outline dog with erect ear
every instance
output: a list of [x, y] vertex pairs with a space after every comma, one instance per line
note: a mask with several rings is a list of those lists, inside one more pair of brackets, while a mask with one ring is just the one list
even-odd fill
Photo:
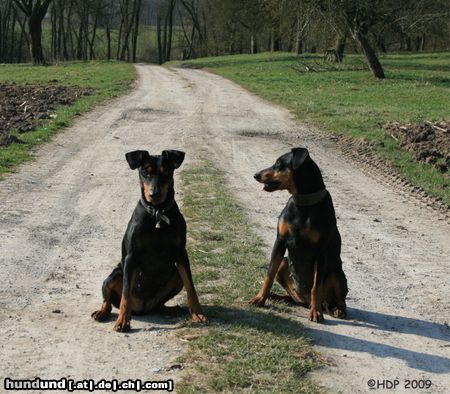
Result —
[[151, 155], [143, 149], [126, 153], [125, 157], [131, 169], [137, 169], [139, 173], [141, 196], [129, 222], [122, 243], [122, 259], [105, 280], [102, 287], [103, 301], [101, 308], [93, 313], [92, 317], [98, 321], [104, 321], [110, 315], [113, 305], [120, 310], [113, 330], [124, 332], [130, 330], [131, 314], [145, 314], [153, 312], [167, 313], [175, 307], [164, 306], [166, 302], [176, 296], [184, 287], [187, 292], [187, 298], [193, 322], [199, 323], [208, 321], [202, 311], [193, 282], [188, 255], [186, 249], [186, 223], [175, 200], [174, 181], [174, 172], [184, 161], [185, 153], [177, 150], [165, 150], [159, 155]]
[[[280, 190], [287, 190], [291, 196], [278, 219], [277, 233], [267, 274], [260, 291], [249, 303], [263, 307], [267, 298], [290, 301], [308, 307], [310, 320], [321, 323], [324, 319], [322, 310], [327, 309], [334, 317], [346, 318], [347, 280], [342, 268], [341, 251], [341, 238], [338, 230], [334, 208], [330, 193], [326, 190], [320, 170], [311, 157], [307, 149], [298, 147], [279, 157], [273, 165], [256, 173], [253, 178], [264, 185], [263, 190], [269, 192]], [[273, 294], [270, 290], [275, 278], [286, 292], [284, 296]]]

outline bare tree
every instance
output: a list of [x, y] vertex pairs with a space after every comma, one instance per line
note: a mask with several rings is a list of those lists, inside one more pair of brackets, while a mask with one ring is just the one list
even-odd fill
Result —
[[14, 0], [14, 3], [21, 9], [28, 19], [29, 32], [31, 45], [31, 56], [34, 64], [45, 64], [45, 61], [42, 46], [42, 22], [47, 12], [49, 6], [52, 0]]
[[[45, 63], [44, 55], [50, 60], [113, 58], [135, 62], [138, 58], [155, 59], [162, 63], [178, 55], [184, 59], [202, 56], [241, 53], [255, 53], [261, 50], [287, 50], [295, 53], [325, 51], [332, 53], [335, 61], [341, 61], [345, 46], [354, 51], [354, 46], [348, 43], [351, 38], [361, 48], [374, 75], [383, 79], [384, 73], [375, 49], [385, 52], [401, 50], [448, 49], [449, 13], [448, 0], [297, 0], [0, 0], [0, 61], [7, 62], [29, 60], [25, 48], [29, 47], [32, 60], [37, 64]], [[47, 25], [50, 39], [42, 42], [42, 24], [48, 9], [49, 19]], [[157, 40], [152, 37], [155, 25]], [[143, 35], [142, 25], [147, 27]]]
[[[173, 21], [175, 8], [176, 4], [176, 0], [168, 0], [166, 4], [161, 7], [158, 13], [157, 20], [157, 29], [158, 51], [158, 55], [159, 63], [161, 64], [171, 59], [172, 44], [173, 34]], [[162, 20], [164, 20], [164, 24], [161, 25]]]
[[[190, 39], [188, 39], [189, 45], [189, 50], [187, 58], [194, 57], [197, 55], [203, 56], [207, 56], [206, 33], [206, 24], [204, 16], [204, 12], [200, 10], [201, 6], [198, 0], [180, 0], [183, 9], [186, 13], [188, 17], [189, 22], [189, 26], [191, 26], [191, 32]], [[187, 38], [187, 33], [183, 24], [183, 29], [185, 37]], [[204, 25], [202, 28], [202, 23]]]
[[137, 52], [137, 44], [139, 32], [140, 18], [141, 11], [142, 5], [142, 0], [136, 0], [134, 9], [135, 15], [135, 22], [133, 31], [132, 36], [132, 62], [136, 62]]
[[384, 71], [379, 61], [375, 51], [370, 41], [370, 35], [372, 31], [378, 28], [380, 24], [389, 12], [389, 0], [323, 0], [317, 4], [322, 7], [322, 11], [326, 11], [331, 18], [333, 18], [338, 26], [348, 30], [354, 39], [360, 46], [367, 60], [367, 62], [374, 76], [381, 79], [385, 78]]
[[8, 39], [10, 34], [13, 38], [15, 36], [10, 33], [14, 30], [11, 27], [11, 20], [13, 16], [14, 11], [12, 5], [12, 0], [6, 0], [0, 4], [0, 62], [5, 62], [11, 60], [8, 56], [9, 49], [10, 43]]

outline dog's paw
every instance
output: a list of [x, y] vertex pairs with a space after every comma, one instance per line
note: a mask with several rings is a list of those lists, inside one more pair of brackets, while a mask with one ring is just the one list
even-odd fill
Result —
[[206, 323], [208, 321], [206, 317], [201, 313], [193, 313], [192, 316], [192, 322], [195, 323]]
[[113, 328], [115, 332], [125, 332], [130, 331], [130, 320], [128, 320], [119, 316]]
[[309, 313], [309, 320], [312, 321], [319, 323], [320, 323], [324, 322], [324, 318], [323, 313], [322, 311], [312, 307]]
[[99, 322], [103, 322], [104, 321], [109, 317], [110, 313], [111, 312], [103, 309], [101, 309], [92, 313], [91, 316], [93, 319]]
[[344, 319], [346, 318], [346, 309], [345, 307], [343, 308], [335, 308], [332, 312], [332, 314], [335, 318]]
[[252, 298], [249, 302], [249, 304], [254, 305], [260, 307], [264, 306], [266, 299], [267, 298], [258, 294], [256, 296]]

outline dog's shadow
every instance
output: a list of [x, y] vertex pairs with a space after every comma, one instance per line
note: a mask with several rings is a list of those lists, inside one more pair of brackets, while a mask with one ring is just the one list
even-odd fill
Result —
[[[347, 308], [349, 320], [328, 318], [325, 324], [334, 326], [345, 325], [356, 327], [361, 327], [365, 330], [363, 339], [313, 327], [307, 329], [308, 333], [313, 337], [317, 344], [332, 348], [367, 353], [380, 358], [392, 358], [404, 360], [409, 367], [425, 372], [445, 374], [450, 372], [450, 359], [446, 357], [428, 353], [425, 346], [424, 352], [408, 349], [409, 345], [414, 343], [414, 336], [427, 338], [444, 342], [439, 347], [450, 347], [450, 329], [448, 325], [412, 318], [375, 312], [353, 308]], [[407, 346], [403, 340], [401, 345], [394, 346], [390, 344], [382, 343], [382, 338], [390, 335], [390, 333], [406, 334], [408, 339]]]
[[[367, 353], [380, 358], [393, 358], [405, 361], [409, 367], [425, 372], [443, 374], [450, 372], [450, 358], [412, 350], [405, 347], [388, 345], [377, 341], [378, 336], [368, 339], [361, 339], [326, 330], [321, 330], [320, 326], [306, 327], [300, 323], [278, 313], [275, 315], [266, 309], [277, 309], [274, 304], [262, 311], [256, 308], [238, 308], [219, 306], [204, 306], [204, 311], [209, 320], [211, 326], [218, 325], [232, 325], [245, 326], [261, 333], [268, 332], [295, 338], [306, 338], [309, 334], [318, 345], [350, 351]], [[368, 330], [366, 338], [370, 338], [370, 331], [378, 330], [419, 336], [442, 341], [449, 342], [450, 338], [448, 325], [422, 320], [367, 311], [354, 308], [348, 308], [349, 320], [336, 319], [326, 316], [325, 325], [348, 325], [362, 327]], [[191, 320], [187, 308], [181, 308], [179, 315], [169, 315], [162, 313], [155, 313], [132, 316], [132, 320], [148, 323], [148, 328], [131, 329], [130, 333], [134, 333], [144, 330], [176, 330], [180, 328], [180, 324], [187, 323]], [[304, 312], [307, 313], [305, 308], [300, 308], [297, 314], [294, 308], [289, 308], [297, 317]], [[106, 321], [112, 322], [117, 318], [117, 314], [113, 312]], [[201, 324], [191, 325], [194, 329], [205, 327]]]
[[333, 319], [326, 322], [332, 325], [348, 325], [365, 327], [369, 329], [373, 329], [415, 335], [443, 341], [450, 342], [450, 325], [437, 323], [429, 321], [412, 318], [381, 313], [353, 308], [347, 309], [350, 320], [343, 320]]
[[[378, 342], [378, 337], [369, 333], [375, 330], [393, 332], [424, 337], [445, 342], [450, 342], [450, 329], [448, 325], [417, 319], [391, 315], [352, 308], [347, 308], [349, 320], [344, 320], [332, 318], [327, 315], [324, 325], [346, 325], [361, 326], [368, 330], [366, 336], [364, 332], [364, 339], [357, 338], [327, 330], [321, 330], [319, 325], [312, 323], [307, 327], [295, 321], [277, 314], [276, 319], [276, 325], [270, 324], [261, 324], [261, 320], [267, 319], [264, 313], [254, 310], [242, 310], [227, 308], [215, 307], [219, 320], [228, 315], [235, 315], [239, 322], [257, 330], [275, 332], [279, 335], [288, 335], [297, 337], [307, 335], [311, 335], [316, 343], [326, 347], [370, 354], [380, 358], [392, 358], [405, 361], [409, 367], [425, 372], [441, 374], [446, 374], [450, 372], [450, 359], [446, 357], [427, 353], [425, 348], [423, 352], [408, 349], [408, 345], [394, 346]], [[297, 316], [307, 314], [307, 308], [295, 307], [289, 310]], [[414, 343], [413, 337], [409, 343]], [[443, 347], [450, 346], [444, 343]]]
[[[157, 311], [146, 314], [132, 314], [131, 323], [131, 329], [125, 332], [128, 334], [135, 334], [144, 331], [160, 331], [158, 330], [169, 331], [179, 329], [180, 324], [189, 321], [190, 317], [188, 308], [184, 307], [179, 307], [178, 310], [168, 313], [164, 311]], [[107, 318], [99, 323], [114, 323], [117, 319], [118, 313], [113, 310]], [[145, 323], [145, 327], [138, 327], [140, 328], [133, 327], [133, 321], [137, 321]]]

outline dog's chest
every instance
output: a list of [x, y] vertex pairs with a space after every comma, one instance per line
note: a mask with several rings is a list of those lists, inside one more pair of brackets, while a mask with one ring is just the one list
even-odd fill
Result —
[[319, 224], [315, 223], [309, 218], [305, 220], [294, 220], [291, 225], [289, 229], [288, 236], [288, 243], [294, 246], [297, 244], [303, 244], [316, 245], [320, 243], [321, 237], [321, 233], [319, 229]]
[[178, 250], [182, 247], [182, 233], [176, 228], [169, 226], [164, 223], [160, 228], [156, 228], [148, 223], [144, 223], [146, 224], [132, 229], [134, 230], [129, 240], [126, 253], [132, 253], [134, 257], [142, 263], [146, 264], [147, 261], [152, 260], [160, 260], [167, 261], [173, 258]]

